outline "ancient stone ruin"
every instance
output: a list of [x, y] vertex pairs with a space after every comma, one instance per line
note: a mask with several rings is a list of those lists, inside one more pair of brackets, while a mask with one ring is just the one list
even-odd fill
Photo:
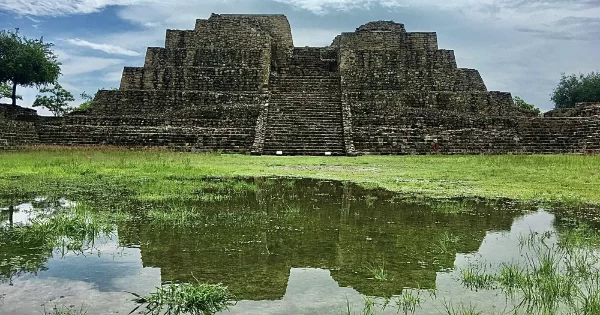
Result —
[[175, 150], [232, 152], [260, 154], [305, 155], [506, 153], [591, 153], [600, 151], [600, 121], [597, 110], [565, 111], [542, 119], [515, 107], [510, 93], [488, 91], [478, 70], [458, 68], [453, 51], [438, 48], [436, 33], [407, 32], [402, 24], [382, 21], [369, 23], [335, 38], [329, 47], [294, 47], [289, 23], [284, 15], [213, 15], [209, 19], [198, 19], [194, 30], [167, 30], [165, 47], [148, 47], [144, 67], [125, 67], [119, 90], [99, 91], [91, 109], [59, 118], [39, 117], [27, 111], [14, 115], [15, 108], [0, 111], [0, 148], [39, 144], [62, 145], [112, 145], [134, 147], [167, 147]]

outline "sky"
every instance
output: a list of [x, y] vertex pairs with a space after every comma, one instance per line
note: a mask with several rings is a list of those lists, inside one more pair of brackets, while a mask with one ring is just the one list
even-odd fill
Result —
[[[58, 82], [76, 97], [75, 106], [82, 101], [79, 95], [83, 92], [93, 93], [99, 89], [118, 87], [123, 66], [142, 66], [146, 47], [163, 46], [166, 29], [193, 29], [196, 19], [209, 17], [211, 13], [279, 13], [287, 15], [292, 27], [295, 46], [326, 46], [341, 32], [351, 31], [368, 21], [389, 20], [405, 24], [407, 31], [434, 31], [438, 33], [439, 48], [455, 50], [458, 67], [479, 69], [489, 90], [508, 91], [545, 111], [554, 108], [549, 96], [560, 80], [561, 74], [600, 72], [600, 0], [321, 0], [37, 0], [0, 0], [0, 29], [19, 28], [19, 32], [28, 37], [42, 38], [54, 44], [54, 50], [62, 64], [62, 75]], [[31, 88], [19, 88], [19, 93], [25, 98], [19, 104], [25, 106], [32, 103], [38, 90]], [[38, 114], [49, 115], [48, 111], [38, 108]]]

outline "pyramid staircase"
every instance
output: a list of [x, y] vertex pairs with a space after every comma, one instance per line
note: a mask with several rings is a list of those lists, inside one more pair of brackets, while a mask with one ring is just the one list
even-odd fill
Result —
[[262, 154], [271, 155], [345, 155], [343, 131], [340, 79], [335, 60], [324, 60], [320, 49], [296, 48], [290, 65], [270, 77], [270, 97], [263, 150]]

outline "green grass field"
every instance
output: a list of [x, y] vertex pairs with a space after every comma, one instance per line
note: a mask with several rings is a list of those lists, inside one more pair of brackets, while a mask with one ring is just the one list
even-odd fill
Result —
[[350, 181], [369, 187], [380, 187], [413, 195], [440, 198], [468, 196], [490, 198], [503, 197], [527, 201], [533, 200], [600, 203], [600, 156], [556, 155], [448, 156], [365, 156], [353, 158], [347, 157], [291, 157], [201, 154], [154, 151], [135, 151], [122, 149], [57, 149], [48, 148], [0, 153], [0, 195], [31, 195], [83, 193], [98, 192], [110, 197], [119, 192], [126, 191], [142, 199], [175, 198], [194, 191], [199, 179], [204, 177], [271, 176], [304, 177]]

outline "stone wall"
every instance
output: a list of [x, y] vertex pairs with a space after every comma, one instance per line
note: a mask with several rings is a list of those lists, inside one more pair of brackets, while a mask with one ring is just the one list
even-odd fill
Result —
[[9, 150], [38, 143], [38, 136], [34, 124], [31, 120], [36, 118], [37, 114], [35, 110], [7, 104], [0, 104], [0, 150]]
[[179, 151], [192, 151], [196, 152], [215, 151], [246, 153], [252, 145], [254, 138], [254, 128], [243, 122], [239, 122], [225, 127], [211, 126], [201, 119], [172, 119], [168, 120], [160, 119], [106, 117], [96, 116], [92, 117], [72, 116], [61, 118], [47, 117], [41, 118], [36, 125], [39, 142], [43, 144], [69, 146], [102, 145], [109, 145], [131, 147], [157, 147], [168, 148]]
[[600, 117], [600, 103], [579, 103], [573, 108], [559, 109], [555, 109], [545, 113], [544, 117]]
[[354, 133], [354, 144], [359, 152], [374, 154], [492, 154], [521, 153], [549, 154], [568, 153], [600, 153], [600, 119], [580, 117], [558, 118], [546, 118], [517, 116], [509, 117], [459, 114], [453, 111], [422, 109], [405, 109], [404, 115], [377, 115], [369, 113], [353, 117]]

